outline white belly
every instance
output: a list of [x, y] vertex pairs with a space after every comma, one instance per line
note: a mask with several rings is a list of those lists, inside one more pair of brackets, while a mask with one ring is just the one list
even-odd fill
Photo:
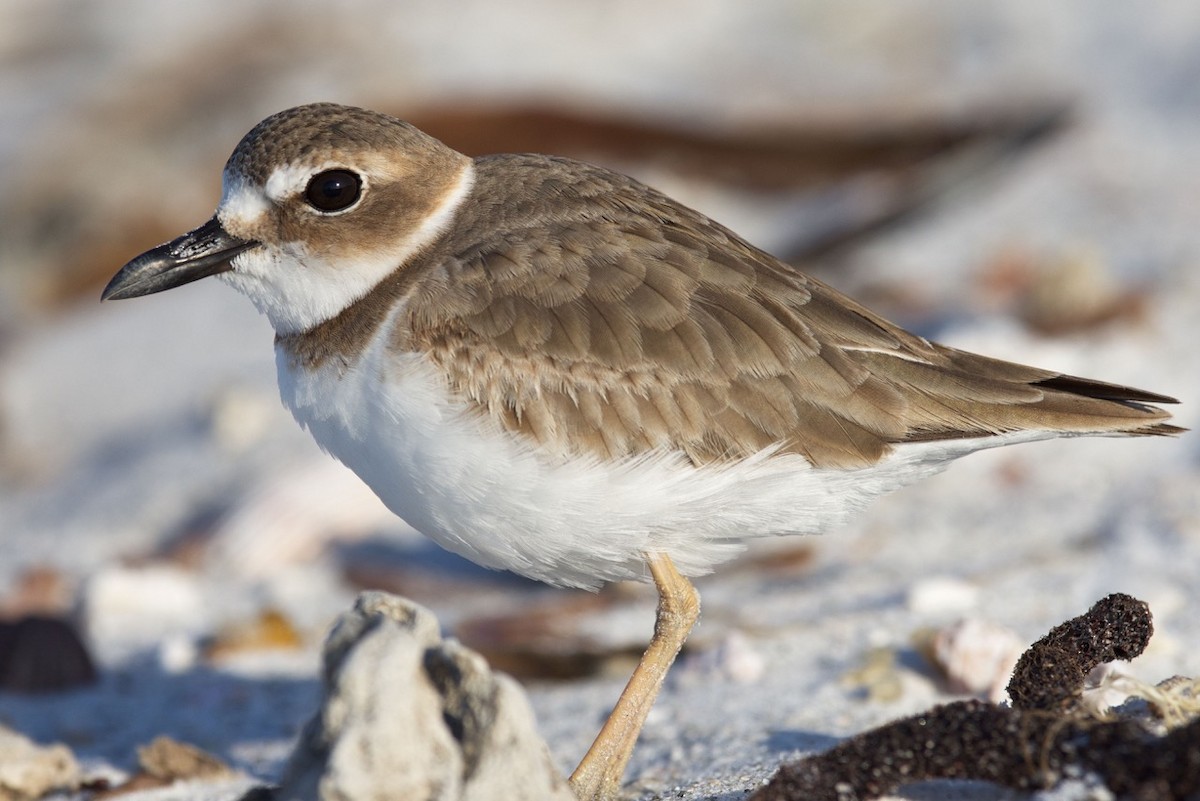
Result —
[[421, 355], [387, 352], [380, 334], [356, 365], [327, 365], [315, 371], [291, 369], [284, 354], [277, 354], [282, 400], [321, 446], [362, 478], [392, 511], [443, 546], [484, 566], [505, 569], [555, 585], [594, 588], [610, 580], [647, 577], [642, 554], [665, 551], [685, 575], [700, 575], [736, 553], [745, 539], [775, 534], [820, 532], [842, 521], [877, 496], [939, 470], [949, 460], [981, 447], [981, 442], [906, 446], [875, 467], [851, 471], [814, 469], [801, 456], [763, 454], [735, 464], [695, 468], [676, 454], [659, 454], [609, 464], [587, 458], [551, 463], [543, 459], [524, 441], [469, 412], [451, 398], [439, 378]]

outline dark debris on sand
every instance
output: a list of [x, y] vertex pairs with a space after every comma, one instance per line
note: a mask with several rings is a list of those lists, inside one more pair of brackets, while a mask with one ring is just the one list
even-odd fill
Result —
[[1157, 737], [1135, 720], [1096, 721], [1076, 710], [1085, 676], [1099, 663], [1138, 656], [1148, 643], [1153, 630], [1148, 605], [1125, 594], [1108, 595], [1086, 613], [1055, 628], [1023, 654], [1009, 685], [1012, 709], [974, 700], [947, 704], [858, 735], [821, 754], [785, 765], [748, 801], [860, 801], [885, 795], [908, 783], [936, 779], [981, 780], [1024, 791], [1051, 788], [1069, 776], [1092, 775], [1119, 798], [1134, 801], [1200, 800], [1200, 719]]
[[1098, 602], [1087, 613], [1057, 626], [1030, 647], [1022, 656], [1015, 667], [1007, 689], [1015, 710], [1066, 712], [1074, 708], [1085, 678], [1098, 665], [1116, 660], [1130, 660], [1141, 654], [1154, 632], [1149, 607], [1143, 602], [1124, 594], [1113, 594]]

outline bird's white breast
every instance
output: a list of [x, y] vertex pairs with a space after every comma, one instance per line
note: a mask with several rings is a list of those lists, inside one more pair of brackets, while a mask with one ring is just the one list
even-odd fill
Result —
[[677, 454], [660, 453], [613, 463], [583, 457], [563, 462], [542, 458], [529, 441], [500, 429], [453, 398], [423, 354], [389, 351], [386, 324], [358, 360], [344, 366], [333, 359], [315, 370], [293, 366], [283, 351], [277, 353], [281, 394], [285, 404], [322, 447], [357, 473], [396, 514], [443, 546], [485, 566], [505, 569], [556, 585], [594, 588], [606, 581], [645, 576], [643, 553], [667, 552], [684, 574], [702, 574], [737, 552], [746, 538], [775, 534], [820, 532], [843, 521], [873, 498], [939, 470], [951, 459], [984, 446], [978, 441], [904, 446], [877, 466], [852, 471], [814, 469], [801, 456], [764, 452], [742, 462], [696, 468]]

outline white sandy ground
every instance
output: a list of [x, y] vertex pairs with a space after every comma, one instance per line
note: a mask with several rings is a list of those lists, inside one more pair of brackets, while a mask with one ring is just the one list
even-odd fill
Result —
[[[498, 17], [474, 3], [451, 25], [433, 4], [415, 3], [357, 54], [399, 73], [380, 53], [406, 53], [402, 99], [458, 90], [552, 92], [647, 107], [662, 103], [682, 117], [716, 107], [759, 111], [814, 102], [940, 101], [950, 106], [982, 93], [1064, 91], [1081, 98], [1078, 127], [989, 187], [917, 226], [880, 239], [852, 262], [858, 280], [911, 281], [942, 313], [934, 334], [948, 344], [1177, 395], [1180, 425], [1200, 426], [1200, 81], [1200, 7], [1187, 2], [1158, 3], [1153, 11], [1087, 2], [1009, 4], [1000, 11], [942, 3], [881, 4], [853, 16], [822, 5], [705, 3], [616, 4], [609, 15], [579, 22], [531, 15], [545, 4], [527, 0]], [[42, 742], [65, 741], [96, 772], [129, 770], [135, 747], [165, 733], [212, 751], [265, 782], [277, 776], [293, 737], [317, 701], [315, 645], [301, 655], [250, 658], [216, 669], [194, 658], [197, 638], [273, 604], [307, 631], [316, 632], [352, 599], [327, 557], [279, 570], [277, 554], [319, 549], [330, 532], [388, 537], [401, 558], [480, 583], [476, 594], [424, 598], [448, 627], [469, 614], [515, 606], [535, 588], [445, 560], [322, 468], [321, 456], [276, 404], [269, 331], [244, 300], [223, 287], [205, 283], [149, 299], [102, 306], [91, 302], [13, 331], [0, 359], [4, 471], [0, 486], [0, 590], [31, 565], [53, 565], [71, 576], [91, 577], [87, 618], [104, 675], [97, 688], [42, 699], [0, 695], [0, 721]], [[1109, 592], [1126, 591], [1151, 603], [1156, 637], [1132, 670], [1145, 681], [1200, 672], [1200, 439], [1190, 433], [1174, 441], [1063, 440], [973, 456], [934, 479], [881, 501], [849, 528], [815, 541], [816, 561], [807, 571], [766, 578], [736, 570], [701, 581], [705, 609], [693, 652], [678, 664], [644, 731], [629, 773], [633, 798], [740, 799], [784, 761], [947, 698], [912, 651], [913, 632], [969, 615], [1010, 626], [1028, 643]], [[1120, 283], [1149, 292], [1144, 318], [1054, 339], [1037, 338], [965, 291], [981, 265], [1009, 244], [1050, 256], [1087, 249]], [[9, 124], [0, 140], [0, 164], [15, 169], [47, 120], [69, 119], [71, 103], [104, 103], [103, 83], [136, 74], [137, 57], [112, 55], [84, 71], [78, 50], [69, 50], [25, 85], [0, 81]], [[529, 687], [542, 730], [564, 772], [582, 755], [625, 678]], [[174, 534], [211, 525], [210, 511], [229, 508], [216, 562], [201, 572], [122, 570], [117, 563], [152, 553]], [[364, 88], [345, 66], [324, 74], [308, 60], [281, 61], [289, 79], [261, 92], [279, 106], [306, 99], [378, 97], [383, 80]], [[199, 25], [179, 13], [142, 16], [132, 29], [145, 70], [163, 45], [239, 24], [231, 4], [217, 21]], [[879, 646], [899, 652], [899, 698], [884, 703], [843, 682]], [[597, 635], [625, 642], [649, 636], [654, 601], [646, 594], [639, 612], [595, 619]], [[1002, 798], [992, 787], [957, 785], [909, 789], [908, 798]], [[235, 797], [238, 788], [194, 785], [151, 794], [182, 801]], [[4, 9], [7, 22], [49, 32], [32, 2]], [[83, 21], [96, 43], [121, 40], [99, 17]], [[170, 172], [140, 192], [147, 204], [170, 187]], [[924, 599], [943, 577], [961, 589]], [[347, 14], [385, 13], [367, 2]]]

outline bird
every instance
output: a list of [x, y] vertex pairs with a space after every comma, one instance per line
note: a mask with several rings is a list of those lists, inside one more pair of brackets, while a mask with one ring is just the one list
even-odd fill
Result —
[[1058, 437], [1175, 435], [1166, 395], [1007, 362], [941, 345], [905, 330], [687, 206], [625, 175], [568, 158], [532, 154], [464, 155], [398, 118], [356, 107], [320, 102], [284, 110], [260, 122], [243, 137], [224, 166], [221, 198], [210, 221], [127, 262], [102, 291], [106, 301], [148, 295], [214, 275], [247, 296], [271, 323], [282, 402], [323, 449], [354, 471], [393, 512], [444, 547], [488, 568], [504, 569], [553, 585], [593, 590], [610, 581], [649, 578], [659, 591], [654, 632], [645, 654], [569, 783], [579, 798], [600, 801], [616, 798], [635, 742], [671, 665], [699, 616], [699, 597], [690, 579], [710, 571], [758, 537], [834, 529], [879, 496], [942, 470], [951, 461], [981, 449]]

